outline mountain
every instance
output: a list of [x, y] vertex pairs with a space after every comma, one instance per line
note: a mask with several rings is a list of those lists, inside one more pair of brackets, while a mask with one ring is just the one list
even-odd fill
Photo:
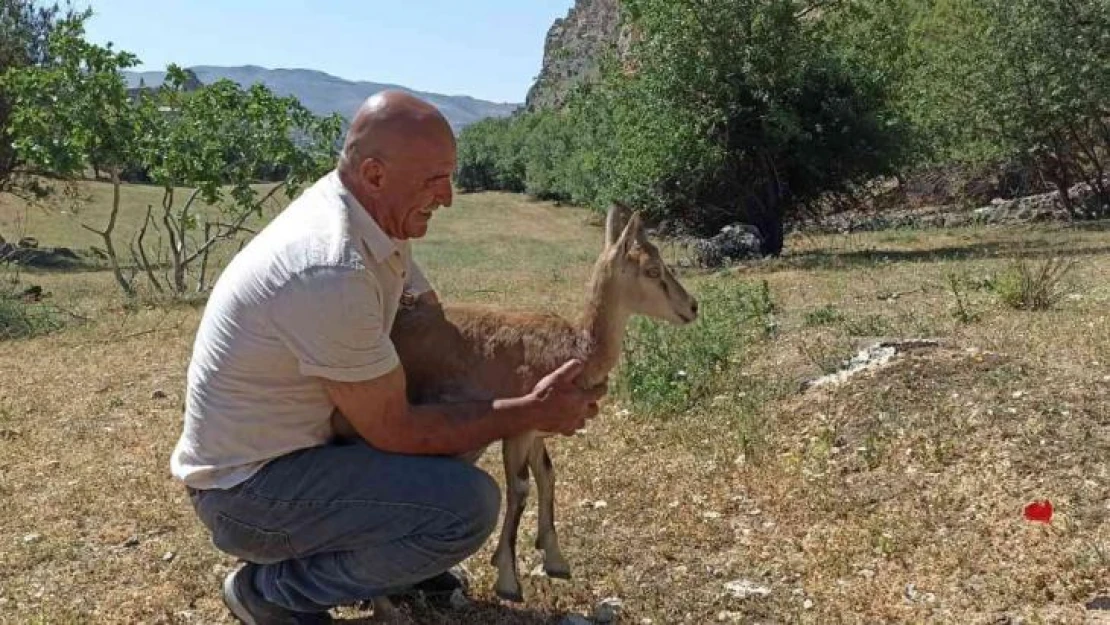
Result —
[[[460, 95], [446, 95], [416, 91], [401, 86], [381, 83], [348, 81], [316, 70], [296, 69], [271, 69], [255, 66], [222, 67], [216, 66], [195, 66], [189, 68], [203, 84], [209, 84], [221, 79], [229, 79], [245, 87], [255, 83], [262, 83], [280, 96], [294, 96], [310, 110], [319, 115], [338, 113], [348, 120], [367, 97], [385, 89], [400, 89], [414, 94], [432, 103], [445, 115], [456, 133], [469, 124], [485, 118], [508, 116], [521, 105], [513, 103], [497, 103]], [[164, 79], [165, 72], [123, 72], [130, 88], [139, 87], [140, 81], [148, 87], [157, 87]]]
[[571, 89], [582, 82], [594, 80], [598, 74], [598, 59], [606, 52], [614, 50], [619, 58], [624, 58], [631, 44], [632, 30], [622, 23], [622, 11], [619, 0], [577, 0], [565, 18], [556, 19], [546, 35], [543, 61], [539, 76], [527, 94], [526, 107], [529, 111], [560, 107]]

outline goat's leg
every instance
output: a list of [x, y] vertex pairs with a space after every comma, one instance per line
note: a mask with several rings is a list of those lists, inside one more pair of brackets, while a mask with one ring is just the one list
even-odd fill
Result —
[[498, 545], [491, 562], [497, 569], [498, 573], [495, 588], [496, 594], [503, 599], [518, 602], [523, 601], [523, 597], [517, 567], [516, 550], [518, 531], [522, 514], [525, 508], [529, 487], [528, 455], [531, 447], [532, 436], [525, 436], [502, 441], [502, 447], [506, 486], [506, 510]]
[[544, 551], [544, 569], [548, 576], [563, 579], [570, 579], [570, 567], [561, 553], [554, 523], [554, 491], [555, 481], [553, 464], [543, 438], [537, 437], [532, 444], [529, 455], [529, 464], [536, 481], [539, 513], [536, 548]]

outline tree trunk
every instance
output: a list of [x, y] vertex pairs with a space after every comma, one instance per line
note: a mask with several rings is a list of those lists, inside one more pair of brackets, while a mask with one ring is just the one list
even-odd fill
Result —
[[130, 282], [123, 276], [116, 251], [112, 240], [112, 236], [118, 215], [120, 202], [120, 181], [118, 168], [113, 167], [110, 171], [111, 179], [113, 186], [113, 201], [108, 223], [104, 231], [99, 231], [83, 224], [85, 228], [101, 236], [110, 262], [114, 277], [126, 296], [131, 297], [135, 295], [134, 289]]

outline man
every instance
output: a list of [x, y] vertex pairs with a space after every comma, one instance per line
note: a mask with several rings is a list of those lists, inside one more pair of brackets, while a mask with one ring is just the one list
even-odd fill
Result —
[[[189, 369], [184, 429], [171, 458], [172, 473], [187, 485], [195, 510], [218, 548], [247, 562], [225, 579], [222, 595], [231, 612], [244, 623], [327, 623], [329, 608], [391, 594], [422, 584], [443, 586], [447, 570], [478, 550], [494, 529], [500, 506], [500, 490], [487, 473], [452, 457], [531, 429], [571, 434], [595, 414], [603, 389], [579, 390], [574, 383], [582, 363], [569, 362], [540, 382], [529, 396], [449, 405], [410, 405], [406, 398], [404, 373], [388, 335], [404, 289], [434, 302], [436, 295], [411, 257], [409, 240], [424, 236], [435, 209], [451, 205], [456, 142], [447, 122], [433, 106], [407, 94], [389, 90], [367, 100], [353, 119], [337, 168], [316, 183], [265, 227], [231, 262], [216, 283], [198, 330]], [[364, 439], [354, 444], [333, 444], [330, 416], [337, 409]]]

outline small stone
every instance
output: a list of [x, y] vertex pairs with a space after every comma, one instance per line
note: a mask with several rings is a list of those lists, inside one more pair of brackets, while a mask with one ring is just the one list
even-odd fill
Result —
[[815, 604], [814, 604], [813, 600], [809, 599], [806, 599], [803, 604], [803, 608], [806, 610], [809, 610], [813, 608]]
[[449, 603], [452, 609], [459, 610], [464, 609], [470, 605], [470, 601], [466, 596], [461, 588], [456, 588], [452, 593], [449, 600]]
[[718, 519], [721, 517], [721, 513], [714, 511], [707, 511], [702, 514], [703, 518], [712, 520], [713, 519]]
[[166, 392], [160, 389], [156, 389], [151, 393], [151, 398], [155, 400], [165, 399], [167, 396]]
[[172, 561], [175, 557], [175, 553], [171, 551], [167, 551], [162, 557], [162, 560], [167, 562]]
[[140, 541], [137, 536], [131, 536], [125, 540], [122, 544], [123, 547], [128, 548], [134, 547], [139, 545]]
[[594, 614], [594, 620], [598, 623], [611, 623], [617, 620], [622, 610], [623, 606], [622, 600], [616, 597], [610, 597], [602, 600], [596, 607]]
[[654, 621], [650, 618], [645, 617], [640, 620], [640, 625], [652, 625]]
[[530, 571], [529, 576], [532, 577], [545, 577], [546, 573], [542, 563], [538, 564]]
[[748, 580], [738, 579], [725, 584], [725, 589], [734, 597], [740, 599], [744, 599], [752, 597], [768, 597], [771, 593], [770, 588], [760, 585]]
[[592, 507], [595, 509], [599, 509], [606, 508], [608, 504], [603, 500], [597, 500], [592, 503]]
[[23, 542], [26, 544], [30, 544], [39, 542], [42, 538], [41, 534], [35, 533], [31, 533], [23, 536]]

